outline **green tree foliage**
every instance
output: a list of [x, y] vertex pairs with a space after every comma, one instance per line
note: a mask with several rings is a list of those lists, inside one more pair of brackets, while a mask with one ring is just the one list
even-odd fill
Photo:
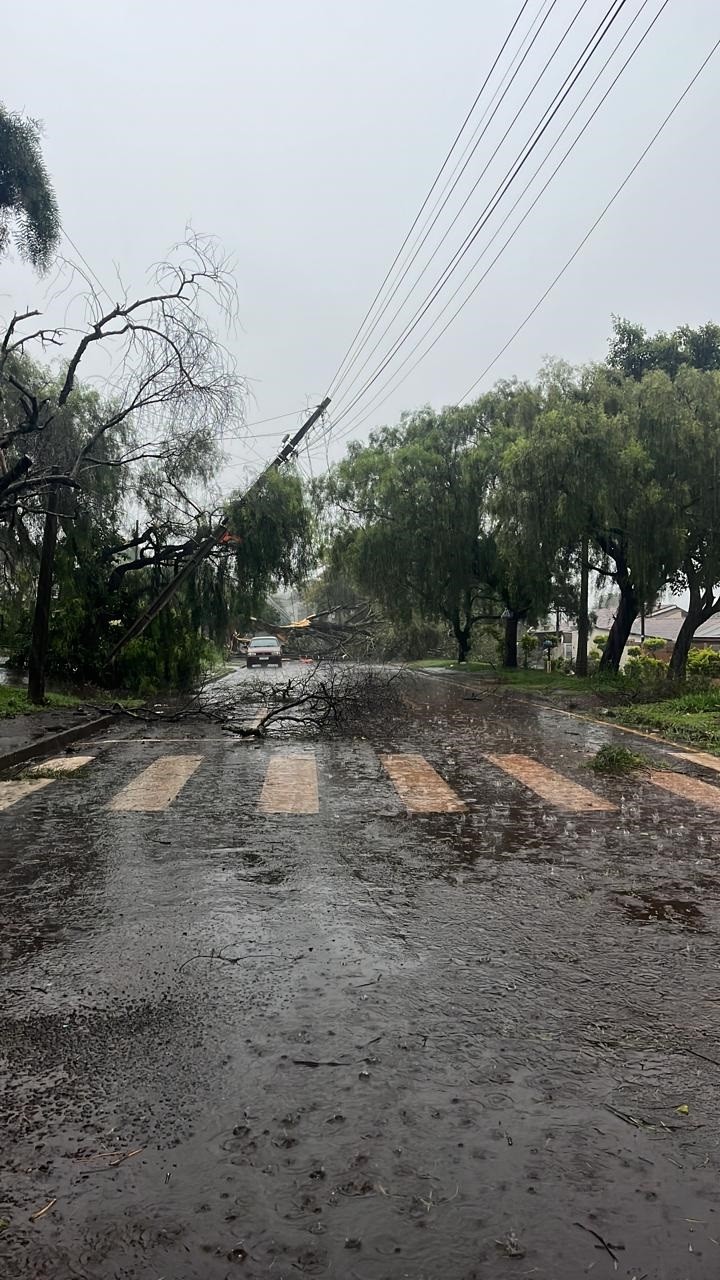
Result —
[[510, 384], [469, 407], [436, 413], [427, 409], [404, 418], [398, 428], [387, 428], [371, 436], [368, 447], [351, 446], [347, 459], [332, 471], [327, 491], [337, 516], [332, 558], [364, 593], [378, 602], [384, 614], [400, 632], [421, 620], [439, 622], [449, 627], [456, 642], [459, 662], [468, 658], [474, 629], [480, 621], [505, 621], [505, 662], [517, 666], [517, 627], [520, 619], [536, 616], [541, 598], [548, 594], [533, 565], [524, 561], [512, 536], [502, 536], [498, 502], [498, 454], [532, 408], [527, 389]]
[[38, 270], [45, 271], [49, 265], [60, 235], [60, 217], [56, 199], [44, 162], [40, 144], [41, 133], [39, 122], [7, 110], [0, 102], [0, 254], [4, 253], [12, 239], [20, 254]]
[[238, 540], [234, 557], [237, 586], [248, 612], [256, 613], [272, 588], [278, 585], [287, 586], [304, 581], [314, 564], [313, 539], [314, 532], [312, 514], [301, 478], [293, 468], [269, 471], [262, 483], [245, 498], [239, 495], [230, 498], [225, 507], [225, 515], [232, 533]]
[[600, 661], [600, 669], [617, 671], [632, 628], [641, 611], [649, 611], [665, 587], [688, 591], [690, 603], [668, 670], [671, 677], [683, 676], [691, 639], [698, 626], [720, 610], [720, 328], [710, 324], [652, 336], [625, 321], [616, 321], [608, 365], [575, 370], [560, 362], [546, 367], [535, 386], [503, 382], [473, 405], [437, 415], [428, 410], [404, 418], [399, 427], [377, 433], [365, 449], [355, 445], [334, 473], [330, 492], [337, 505], [335, 560], [394, 617], [444, 619], [452, 628], [463, 656], [477, 617], [495, 610], [505, 621], [504, 663], [515, 664], [518, 619], [533, 621], [551, 606], [578, 617], [583, 564], [592, 568], [598, 585], [611, 585], [619, 604]]
[[486, 467], [480, 451], [472, 447], [478, 434], [474, 413], [459, 409], [440, 415], [424, 410], [404, 419], [399, 427], [386, 429], [373, 435], [367, 447], [351, 446], [348, 457], [331, 474], [328, 492], [337, 512], [337, 536], [332, 550], [333, 558], [365, 593], [378, 601], [389, 620], [407, 627], [417, 618], [446, 621], [455, 636], [460, 661], [467, 657], [473, 625], [486, 612], [481, 566], [483, 492], [487, 489]]
[[640, 381], [648, 372], [660, 370], [673, 380], [682, 368], [688, 366], [701, 371], [720, 371], [720, 326], [709, 322], [697, 329], [685, 325], [668, 334], [661, 331], [651, 336], [642, 326], [614, 316], [613, 323], [613, 334], [610, 342], [608, 364], [628, 377]]

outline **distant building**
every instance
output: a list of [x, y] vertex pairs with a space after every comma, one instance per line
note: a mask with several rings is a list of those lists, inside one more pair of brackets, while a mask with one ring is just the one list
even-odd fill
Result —
[[[641, 645], [643, 638], [661, 639], [665, 641], [665, 649], [654, 649], [654, 655], [667, 660], [670, 656], [687, 611], [675, 603], [669, 603], [645, 615], [644, 626], [639, 616], [633, 624], [621, 662], [621, 667], [626, 662], [629, 648]], [[561, 635], [561, 641], [552, 650], [551, 657], [575, 661], [577, 654], [578, 634], [576, 621], [560, 615], [560, 632], [556, 631], [557, 619], [549, 618], [535, 629], [540, 642], [547, 636]], [[595, 619], [590, 628], [588, 650], [592, 655], [594, 639], [609, 633], [614, 621], [617, 608], [617, 604], [591, 609], [591, 618]], [[715, 647], [720, 648], [720, 621], [713, 620], [705, 625], [716, 638]], [[699, 643], [703, 628], [699, 628], [694, 641]], [[711, 644], [711, 640], [704, 640], [704, 644]]]

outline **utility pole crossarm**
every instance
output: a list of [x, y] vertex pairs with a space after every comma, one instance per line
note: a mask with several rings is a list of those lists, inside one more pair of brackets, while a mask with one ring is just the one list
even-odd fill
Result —
[[[183, 583], [218, 546], [227, 530], [226, 520], [222, 520], [214, 531], [195, 550], [178, 572], [124, 634], [112, 650], [104, 665], [109, 666], [119, 653], [130, 641], [139, 636], [167, 605]], [[275, 457], [247, 488], [239, 502], [245, 501], [270, 471], [276, 470], [291, 458], [300, 443], [330, 404], [330, 397], [326, 397], [289, 440], [285, 442]]]

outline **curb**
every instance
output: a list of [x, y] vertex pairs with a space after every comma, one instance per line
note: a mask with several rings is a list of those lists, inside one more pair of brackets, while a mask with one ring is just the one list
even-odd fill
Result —
[[28, 745], [0, 755], [0, 771], [4, 771], [39, 756], [49, 755], [61, 748], [108, 728], [116, 721], [118, 713], [111, 713], [71, 728], [46, 736]]

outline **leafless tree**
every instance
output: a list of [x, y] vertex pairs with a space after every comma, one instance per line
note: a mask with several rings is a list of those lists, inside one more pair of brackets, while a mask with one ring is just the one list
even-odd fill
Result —
[[[87, 321], [79, 333], [71, 327], [43, 328], [36, 310], [14, 315], [6, 326], [0, 349], [0, 521], [12, 520], [25, 511], [45, 515], [31, 647], [29, 693], [34, 702], [43, 700], [54, 557], [59, 518], [70, 511], [65, 494], [83, 490], [96, 467], [124, 468], [151, 463], [181, 489], [188, 475], [202, 473], [204, 456], [209, 469], [216, 460], [218, 443], [233, 422], [239, 423], [246, 386], [231, 357], [213, 331], [204, 311], [210, 307], [232, 322], [235, 316], [235, 289], [227, 262], [212, 239], [193, 235], [153, 270], [150, 290], [135, 298], [125, 293], [119, 301], [103, 307], [99, 292], [89, 294]], [[106, 353], [112, 369], [102, 382], [107, 393], [78, 434], [57, 429], [71, 408], [78, 381], [93, 353]], [[48, 367], [47, 383], [41, 389], [24, 381], [23, 358], [55, 347], [68, 348], [69, 355], [59, 374]]]

